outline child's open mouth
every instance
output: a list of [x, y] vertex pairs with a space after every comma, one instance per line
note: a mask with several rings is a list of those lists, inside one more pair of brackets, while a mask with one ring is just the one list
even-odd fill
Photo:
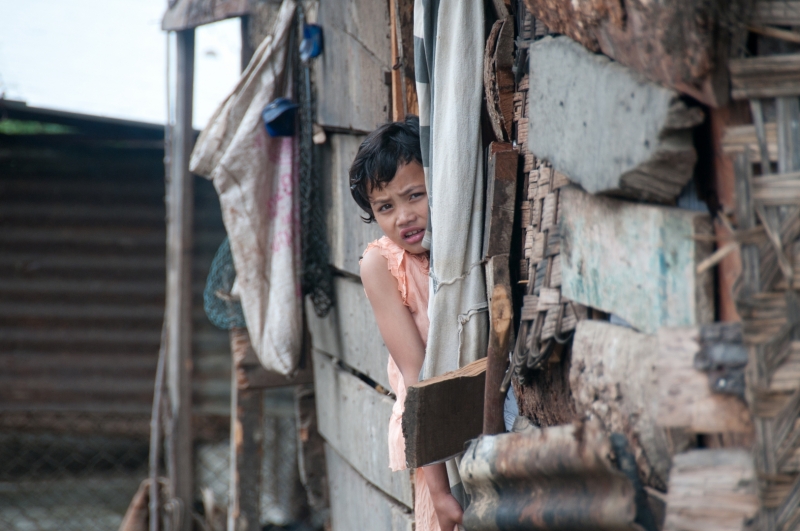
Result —
[[417, 243], [421, 241], [424, 236], [424, 229], [411, 229], [403, 232], [402, 237], [406, 242], [411, 243]]

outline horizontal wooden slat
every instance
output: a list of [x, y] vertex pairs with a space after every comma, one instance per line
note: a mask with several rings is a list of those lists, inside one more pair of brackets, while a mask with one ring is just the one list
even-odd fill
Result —
[[331, 446], [325, 444], [325, 454], [330, 495], [331, 523], [333, 531], [369, 530], [374, 531], [414, 531], [414, 521], [409, 509], [395, 502], [367, 481], [346, 462]]
[[730, 60], [729, 67], [731, 76], [732, 96], [735, 99], [765, 98], [800, 95], [800, 54], [790, 54], [786, 55], [764, 56]]
[[391, 398], [378, 392], [355, 376], [337, 367], [333, 359], [318, 351], [314, 351], [313, 355], [319, 431], [328, 443], [361, 475], [384, 492], [409, 508], [413, 506], [411, 471], [393, 472], [389, 469], [388, 442], [388, 424], [394, 402]]
[[[722, 142], [722, 148], [724, 153], [730, 156], [747, 151], [750, 161], [756, 163], [761, 162], [757, 136], [754, 124], [747, 125], [731, 126], [726, 128]], [[777, 128], [775, 122], [765, 123], [765, 130], [768, 152], [770, 161], [777, 161], [778, 156], [777, 135]]]
[[351, 279], [336, 277], [334, 281], [337, 303], [325, 318], [319, 318], [314, 312], [313, 305], [307, 300], [306, 307], [307, 320], [314, 348], [340, 360], [350, 367], [367, 376], [388, 390], [390, 389], [387, 372], [389, 353], [382, 339], [369, 302], [360, 283]]
[[[692, 143], [691, 127], [703, 122], [703, 113], [698, 109], [690, 109], [680, 100], [677, 92], [657, 83], [647, 82], [633, 69], [629, 69], [601, 54], [594, 54], [566, 36], [556, 38], [546, 37], [531, 44], [529, 48], [530, 72], [530, 88], [528, 95], [530, 114], [527, 148], [538, 158], [547, 160], [555, 170], [593, 194], [615, 194], [662, 203], [672, 203], [692, 176], [697, 155]], [[542, 222], [546, 228], [547, 215]]]
[[19, 179], [0, 181], [0, 198], [15, 197], [20, 197], [28, 199], [35, 197], [50, 199], [56, 198], [63, 201], [69, 199], [76, 199], [82, 202], [88, 200], [96, 198], [102, 198], [107, 201], [114, 199], [130, 204], [132, 202], [146, 202], [163, 200], [165, 192], [161, 182], [156, 182], [154, 186], [143, 186], [142, 183], [118, 182], [104, 180], [80, 178], [65, 179], [61, 178], [41, 177], [41, 172], [35, 180]]

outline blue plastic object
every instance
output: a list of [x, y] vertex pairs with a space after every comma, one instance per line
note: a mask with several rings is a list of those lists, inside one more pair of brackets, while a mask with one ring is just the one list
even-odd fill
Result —
[[295, 116], [298, 105], [286, 98], [281, 97], [274, 100], [267, 105], [262, 112], [262, 117], [268, 134], [273, 137], [289, 136], [293, 136], [295, 131]]
[[303, 38], [300, 45], [300, 57], [303, 62], [307, 62], [308, 60], [319, 56], [322, 52], [323, 47], [322, 30], [321, 26], [314, 24], [305, 24], [303, 30]]

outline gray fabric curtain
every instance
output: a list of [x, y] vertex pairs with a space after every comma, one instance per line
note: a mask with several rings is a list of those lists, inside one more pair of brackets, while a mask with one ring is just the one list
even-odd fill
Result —
[[423, 163], [429, 195], [429, 226], [424, 242], [431, 250], [431, 293], [429, 312], [431, 324], [422, 378], [426, 379], [458, 368], [485, 356], [488, 333], [488, 315], [484, 271], [481, 263], [484, 217], [484, 196], [483, 159], [480, 123], [483, 86], [484, 3], [474, 0], [416, 0], [414, 17], [415, 67], [419, 104]]

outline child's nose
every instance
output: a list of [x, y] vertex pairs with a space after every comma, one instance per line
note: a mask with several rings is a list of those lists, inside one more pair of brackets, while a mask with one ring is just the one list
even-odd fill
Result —
[[399, 224], [404, 225], [409, 223], [414, 220], [414, 213], [412, 208], [406, 207], [400, 207], [399, 212], [398, 220]]

